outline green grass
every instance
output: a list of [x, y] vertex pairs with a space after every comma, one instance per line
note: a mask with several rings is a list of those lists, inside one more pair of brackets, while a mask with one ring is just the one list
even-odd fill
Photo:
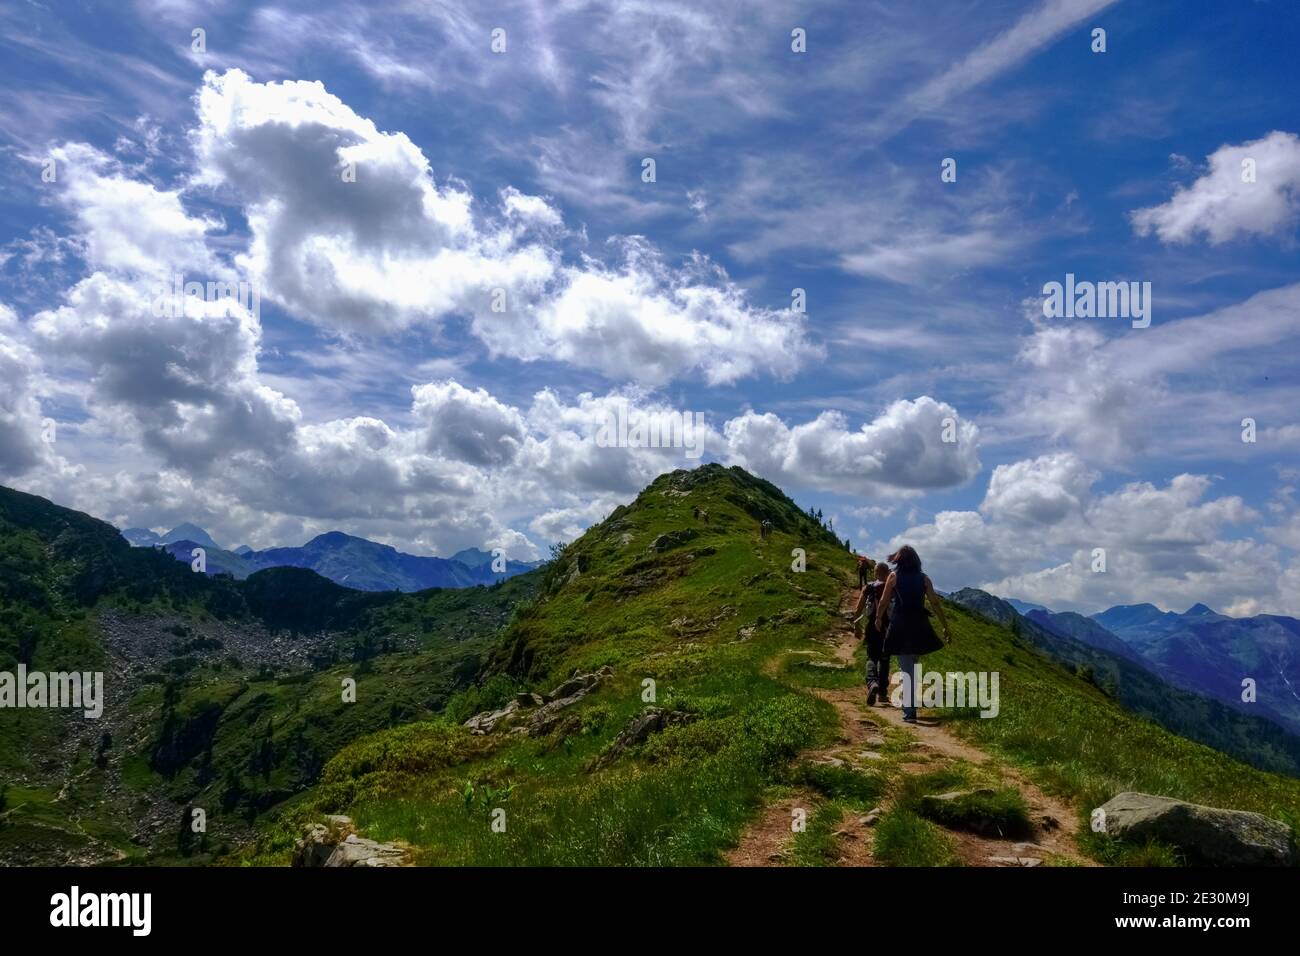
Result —
[[[993, 769], [962, 765], [898, 780], [899, 767], [911, 751], [906, 733], [883, 727], [882, 759], [864, 770], [806, 764], [799, 754], [837, 742], [838, 715], [811, 691], [861, 687], [862, 660], [840, 667], [816, 639], [831, 629], [842, 589], [853, 579], [852, 555], [772, 486], [736, 469], [709, 466], [664, 476], [569, 546], [544, 570], [495, 588], [359, 599], [318, 584], [311, 608], [278, 601], [291, 576], [261, 577], [252, 588], [167, 577], [157, 590], [124, 588], [101, 599], [140, 613], [177, 614], [199, 623], [242, 593], [285, 616], [339, 623], [343, 651], [396, 641], [416, 648], [295, 674], [262, 676], [200, 664], [165, 683], [141, 686], [130, 706], [157, 730], [147, 752], [124, 756], [120, 774], [126, 801], [160, 792], [207, 806], [218, 833], [193, 860], [208, 861], [225, 834], [241, 839], [253, 820], [258, 837], [225, 860], [243, 864], [286, 864], [303, 825], [327, 813], [348, 813], [370, 838], [406, 841], [419, 863], [494, 865], [674, 865], [719, 863], [772, 795], [796, 787], [815, 797], [808, 828], [791, 844], [792, 862], [815, 866], [834, 862], [837, 823], [889, 796], [892, 804], [873, 830], [877, 861], [899, 865], [955, 865], [952, 837], [917, 812], [922, 794], [991, 784], [996, 792], [938, 813], [945, 826], [1001, 834], [1022, 833], [1026, 810], [1017, 793], [999, 787]], [[1039, 655], [1003, 628], [950, 606], [955, 643], [924, 661], [928, 669], [1000, 672], [1001, 712], [993, 720], [939, 711], [929, 715], [1073, 804], [1084, 850], [1103, 862], [1177, 863], [1167, 847], [1124, 847], [1086, 833], [1087, 812], [1120, 790], [1133, 789], [1300, 819], [1300, 781], [1252, 769], [1125, 712], [1093, 684]], [[53, 806], [48, 786], [11, 787], [0, 844], [46, 832], [55, 840], [103, 839], [132, 855], [121, 828], [131, 817], [98, 814], [107, 781], [84, 752], [72, 760], [78, 782], [61, 806]], [[93, 615], [69, 601], [27, 537], [0, 531], [0, 559], [31, 579], [35, 604], [20, 607], [0, 588], [0, 613], [41, 628], [36, 652], [59, 655], [83, 641], [94, 650]], [[470, 736], [458, 725], [477, 711], [497, 707], [520, 690], [548, 691], [568, 676], [607, 665], [615, 675], [571, 710], [573, 720], [546, 737]], [[19, 726], [0, 713], [0, 766], [53, 780], [70, 772], [26, 743], [57, 740], [58, 726], [34, 717]], [[653, 694], [654, 704], [693, 715], [599, 770], [588, 769]], [[106, 558], [89, 546], [92, 568], [142, 560], [104, 543]], [[340, 680], [357, 679], [357, 703], [341, 704]], [[76, 561], [60, 559], [57, 572], [84, 581]], [[807, 571], [791, 570], [793, 548], [807, 551]], [[174, 744], [172, 761], [156, 758], [158, 741]], [[660, 534], [693, 531], [658, 549]], [[768, 541], [757, 534], [764, 517], [775, 527]], [[491, 826], [496, 809], [504, 811], [504, 833]], [[29, 807], [11, 810], [30, 791]]]
[[901, 807], [893, 807], [879, 819], [874, 828], [873, 856], [877, 863], [889, 866], [910, 867], [943, 867], [960, 865], [950, 837], [936, 825]]
[[994, 718], [936, 716], [950, 729], [988, 751], [1027, 770], [1046, 790], [1069, 798], [1080, 816], [1076, 822], [1085, 829], [1089, 812], [1120, 791], [1135, 790], [1214, 806], [1251, 810], [1292, 822], [1300, 818], [1300, 780], [1257, 770], [1212, 749], [1177, 736], [1124, 710], [1094, 685], [1020, 644], [1008, 630], [951, 604], [946, 607], [954, 636], [950, 647], [923, 659], [926, 668], [942, 671], [1000, 671], [1000, 711]]

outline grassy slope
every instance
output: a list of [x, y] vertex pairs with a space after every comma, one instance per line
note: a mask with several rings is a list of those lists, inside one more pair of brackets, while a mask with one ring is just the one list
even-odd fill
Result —
[[[324, 628], [337, 633], [335, 664], [326, 669], [262, 672], [230, 662], [227, 651], [218, 650], [169, 662], [195, 665], [178, 672], [137, 677], [127, 706], [132, 720], [118, 727], [146, 728], [144, 735], [114, 740], [105, 760], [96, 760], [101, 724], [76, 726], [81, 716], [52, 710], [0, 709], [0, 857], [42, 860], [41, 848], [84, 848], [90, 860], [94, 841], [135, 859], [146, 852], [129, 838], [137, 821], [157, 800], [202, 806], [208, 812], [211, 848], [252, 816], [313, 782], [325, 761], [349, 741], [377, 730], [433, 716], [481, 672], [491, 640], [519, 605], [532, 599], [539, 574], [522, 575], [496, 586], [399, 594], [366, 594], [341, 588], [307, 570], [283, 569], [261, 572], [244, 582], [207, 578], [154, 549], [132, 549], [111, 526], [30, 495], [0, 488], [0, 670], [13, 671], [20, 660], [34, 670], [105, 670], [110, 692], [124, 677], [111, 667], [99, 640], [98, 613], [107, 607], [163, 634], [163, 623], [183, 622], [185, 634], [200, 635], [210, 622], [283, 631], [283, 639]], [[169, 826], [149, 852], [167, 856], [177, 849]], [[341, 703], [342, 678], [357, 679], [357, 703]], [[165, 760], [158, 755], [162, 743], [170, 745]]]
[[1001, 676], [1001, 712], [995, 720], [966, 716], [948, 723], [953, 730], [984, 748], [1032, 771], [1042, 786], [1073, 798], [1083, 817], [1118, 791], [1134, 790], [1170, 796], [1205, 804], [1256, 811], [1300, 824], [1300, 780], [1257, 770], [1203, 745], [1176, 736], [1120, 708], [1098, 688], [1039, 655], [1005, 629], [949, 603], [954, 641], [948, 648], [925, 659], [925, 665], [937, 670], [997, 670]]
[[[477, 708], [503, 702], [519, 686], [547, 690], [570, 672], [612, 665], [616, 679], [575, 707], [577, 726], [543, 739], [471, 738], [450, 719], [383, 732], [348, 747], [325, 768], [322, 785], [299, 799], [269, 827], [245, 863], [284, 863], [300, 824], [325, 812], [348, 812], [374, 838], [410, 841], [420, 862], [431, 864], [681, 864], [717, 862], [774, 787], [805, 786], [808, 767], [789, 766], [797, 751], [834, 736], [834, 714], [798, 686], [857, 679], [855, 675], [799, 666], [765, 670], [765, 664], [785, 651], [815, 648], [808, 639], [825, 631], [851, 574], [852, 558], [772, 487], [741, 472], [711, 467], [662, 476], [635, 501], [587, 533], [548, 569], [543, 600], [519, 616], [495, 650], [495, 675], [468, 706], [454, 700], [449, 710], [459, 719]], [[1121, 789], [1137, 789], [1294, 819], [1300, 806], [1300, 781], [1260, 772], [1130, 715], [1091, 684], [1047, 660], [999, 626], [950, 605], [955, 645], [926, 660], [935, 669], [999, 670], [1003, 711], [997, 719], [953, 717], [948, 725], [1004, 760], [1025, 767], [1040, 784], [1072, 799], [1083, 825], [1089, 809]], [[642, 681], [655, 679], [659, 705], [691, 710], [699, 719], [653, 738], [639, 753], [593, 774], [584, 769], [642, 706]], [[885, 850], [899, 861], [946, 862], [950, 856], [940, 840], [927, 851], [921, 838], [938, 840], [932, 826], [918, 833], [912, 816], [900, 818]], [[797, 843], [796, 854], [816, 862], [834, 818], [823, 814]], [[815, 788], [836, 800], [857, 790], [859, 807], [886, 784], [856, 779]], [[1132, 857], [1084, 837], [1092, 854], [1113, 861], [1162, 861], [1167, 856]], [[650, 548], [659, 534], [687, 529], [699, 536], [659, 553]], [[793, 547], [808, 549], [807, 572], [789, 570]], [[766, 515], [777, 525], [771, 540], [760, 543], [757, 524]], [[494, 833], [489, 825], [495, 808], [506, 810], [506, 832]], [[711, 513], [707, 526], [691, 516], [696, 506]], [[738, 641], [739, 628], [754, 625], [752, 637]]]
[[[612, 665], [616, 678], [575, 708], [581, 722], [570, 734], [542, 739], [474, 740], [448, 721], [391, 733], [350, 747], [326, 767], [325, 784], [270, 830], [251, 861], [284, 862], [300, 822], [322, 812], [347, 809], [373, 837], [406, 839], [417, 846], [422, 862], [502, 864], [673, 864], [711, 862], [734, 840], [795, 752], [831, 734], [836, 720], [829, 706], [762, 672], [765, 661], [825, 630], [853, 558], [770, 485], [716, 467], [665, 476], [574, 544], [548, 571], [545, 598], [508, 629], [496, 656], [498, 700], [517, 685], [548, 689], [572, 671]], [[654, 679], [658, 705], [691, 710], [699, 720], [654, 737], [636, 761], [622, 761], [591, 775], [584, 768], [641, 708], [644, 680]], [[659, 533], [695, 529], [699, 536], [659, 553], [650, 549]], [[497, 806], [507, 811], [506, 833], [492, 833], [489, 814]], [[807, 572], [790, 572], [793, 547], [807, 549]], [[768, 541], [759, 541], [759, 518], [772, 520], [776, 530]], [[708, 525], [691, 517], [696, 506], [710, 511]], [[739, 628], [753, 626], [752, 636], [739, 641]], [[380, 757], [356, 761], [362, 750]]]

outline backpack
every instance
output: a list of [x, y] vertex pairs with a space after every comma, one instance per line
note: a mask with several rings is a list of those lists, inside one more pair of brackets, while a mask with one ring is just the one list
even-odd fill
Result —
[[863, 615], [864, 625], [869, 627], [875, 618], [878, 602], [882, 594], [883, 584], [877, 581], [871, 581], [866, 586], [866, 599], [864, 604]]

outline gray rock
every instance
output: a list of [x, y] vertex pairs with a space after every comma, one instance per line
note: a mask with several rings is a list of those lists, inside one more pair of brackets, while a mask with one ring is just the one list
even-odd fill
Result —
[[404, 866], [409, 863], [409, 853], [405, 848], [394, 844], [386, 844], [360, 837], [355, 832], [352, 820], [347, 816], [336, 815], [327, 817], [325, 824], [315, 823], [305, 827], [303, 836], [296, 843], [292, 864], [296, 867], [317, 867], [332, 868], [355, 867], [387, 867]]
[[491, 733], [498, 725], [509, 721], [520, 708], [518, 700], [514, 698], [505, 707], [495, 711], [485, 711], [475, 715], [465, 721], [463, 726], [469, 729], [473, 734], [480, 735]]
[[1014, 866], [1031, 867], [1040, 865], [1042, 861], [1040, 858], [1028, 857], [992, 856], [987, 858], [988, 862], [998, 866]]
[[629, 722], [610, 745], [589, 767], [589, 771], [595, 771], [615, 761], [630, 748], [645, 742], [650, 736], [672, 726], [680, 725], [690, 722], [694, 716], [682, 711], [668, 711], [658, 707], [651, 706], [646, 708]]
[[650, 550], [661, 553], [684, 544], [698, 536], [698, 532], [690, 528], [664, 533], [656, 537], [650, 546]]
[[[476, 735], [484, 735], [508, 728], [510, 734], [540, 736], [550, 732], [559, 722], [563, 711], [590, 693], [613, 674], [612, 668], [605, 666], [590, 674], [577, 674], [566, 680], [547, 695], [525, 692], [518, 694], [500, 710], [481, 712], [466, 720], [463, 725]], [[529, 714], [520, 713], [527, 709]]]
[[1275, 819], [1253, 812], [1208, 807], [1170, 798], [1134, 792], [1122, 792], [1103, 805], [1105, 832], [1115, 838], [1140, 841], [1154, 840], [1177, 847], [1194, 863], [1212, 865], [1255, 866], [1300, 866], [1300, 856], [1294, 847], [1292, 827]]
[[408, 860], [407, 850], [392, 844], [386, 844], [349, 834], [343, 841], [336, 845], [323, 866], [330, 868], [355, 867], [395, 867], [407, 865]]

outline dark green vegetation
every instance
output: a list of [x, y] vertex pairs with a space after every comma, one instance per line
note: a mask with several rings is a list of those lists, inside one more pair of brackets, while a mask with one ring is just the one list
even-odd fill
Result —
[[[1092, 674], [1063, 667], [1008, 627], [950, 604], [954, 644], [924, 661], [933, 670], [1000, 672], [1000, 714], [992, 720], [946, 710], [929, 715], [992, 756], [989, 765], [939, 767], [916, 774], [909, 732], [881, 727], [880, 760], [857, 767], [809, 763], [807, 751], [836, 745], [841, 715], [813, 690], [860, 687], [860, 664], [841, 668], [825, 643], [841, 594], [854, 580], [852, 557], [836, 537], [773, 486], [738, 470], [711, 465], [665, 475], [559, 553], [549, 565], [497, 587], [400, 595], [348, 592], [302, 569], [265, 570], [243, 582], [204, 578], [167, 556], [130, 547], [108, 526], [18, 493], [0, 491], [1, 669], [22, 658], [50, 668], [108, 659], [131, 664], [107, 747], [100, 727], [32, 711], [0, 713], [0, 763], [10, 784], [0, 825], [0, 853], [15, 861], [23, 841], [42, 841], [51, 858], [157, 857], [250, 864], [286, 864], [303, 823], [346, 812], [370, 839], [406, 841], [417, 863], [637, 865], [719, 863], [775, 795], [804, 792], [813, 799], [807, 830], [789, 846], [789, 862], [820, 866], [837, 860], [836, 830], [873, 805], [885, 808], [873, 832], [875, 860], [896, 865], [957, 864], [960, 833], [1011, 837], [1024, 831], [1025, 803], [996, 771], [1011, 764], [1074, 807], [1077, 819], [1061, 821], [1089, 856], [1107, 862], [1178, 862], [1165, 847], [1119, 847], [1087, 832], [1088, 811], [1121, 790], [1138, 790], [1295, 820], [1300, 813], [1300, 781], [1255, 769], [1126, 711]], [[608, 666], [614, 674], [539, 736], [501, 732], [476, 737], [461, 725], [469, 716]], [[659, 708], [689, 716], [593, 769], [594, 763], [651, 700]], [[927, 794], [985, 787], [992, 790], [939, 810], [924, 803]], [[194, 806], [209, 814], [207, 840], [182, 832], [182, 816]], [[340, 702], [344, 677], [357, 680], [357, 703]], [[794, 571], [795, 549], [803, 549], [807, 569]]]
[[[65, 711], [0, 709], [0, 776], [10, 787], [0, 824], [0, 862], [92, 862], [124, 858], [185, 856], [199, 861], [245, 837], [255, 816], [313, 783], [328, 758], [359, 735], [433, 716], [477, 678], [492, 637], [535, 592], [537, 574], [522, 576], [492, 587], [377, 594], [344, 589], [307, 570], [264, 570], [243, 582], [202, 576], [160, 551], [130, 547], [111, 526], [28, 495], [0, 488], [0, 669], [105, 671], [106, 708], [98, 722]], [[181, 823], [196, 806], [207, 813], [207, 834], [195, 834]], [[355, 703], [343, 703], [344, 678], [355, 681]]]

